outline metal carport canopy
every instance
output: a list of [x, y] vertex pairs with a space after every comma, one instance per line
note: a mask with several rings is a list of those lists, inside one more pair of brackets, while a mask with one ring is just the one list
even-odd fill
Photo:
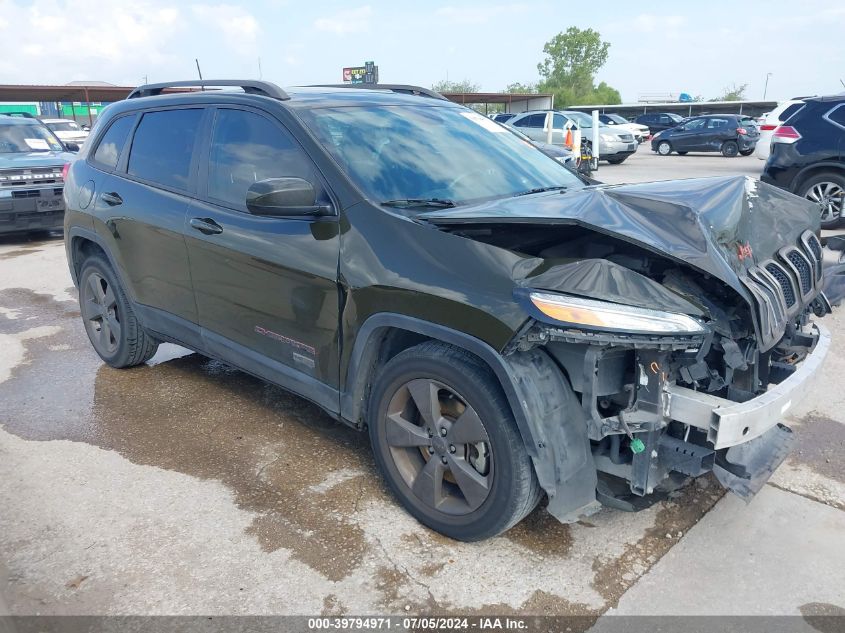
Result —
[[554, 101], [554, 95], [549, 93], [466, 93], [441, 92], [443, 96], [453, 102], [463, 104], [506, 104], [505, 112], [523, 112], [529, 110], [548, 110], [553, 109]]

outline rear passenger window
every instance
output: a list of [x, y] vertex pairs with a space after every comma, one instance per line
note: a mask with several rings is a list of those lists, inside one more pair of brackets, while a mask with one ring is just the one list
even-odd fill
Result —
[[723, 129], [729, 127], [733, 122], [733, 127], [736, 127], [736, 122], [725, 118], [712, 118], [708, 120], [708, 129]]
[[101, 139], [93, 157], [94, 161], [108, 168], [112, 169], [116, 167], [119, 161], [121, 152], [135, 120], [135, 116], [132, 115], [119, 118], [113, 121]]
[[316, 184], [311, 161], [286, 131], [263, 116], [242, 110], [218, 109], [214, 122], [208, 168], [208, 196], [239, 208], [245, 208], [247, 190], [255, 182], [271, 178], [300, 177]]
[[181, 109], [145, 113], [140, 122], [134, 136], [129, 157], [128, 174], [170, 187], [186, 190], [188, 186], [193, 149], [202, 115], [202, 109]]

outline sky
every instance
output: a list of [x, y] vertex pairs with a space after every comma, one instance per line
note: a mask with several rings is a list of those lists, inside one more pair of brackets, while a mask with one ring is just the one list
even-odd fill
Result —
[[206, 78], [256, 78], [261, 77], [283, 86], [341, 81], [342, 68], [373, 60], [379, 66], [381, 82], [429, 86], [442, 79], [473, 81], [485, 91], [502, 91], [510, 82], [536, 82], [544, 43], [567, 27], [594, 28], [611, 44], [608, 61], [595, 78], [617, 88], [628, 103], [648, 93], [701, 95], [706, 99], [721, 95], [727, 86], [747, 84], [746, 98], [761, 99], [769, 72], [768, 98], [781, 100], [792, 96], [845, 92], [845, 74], [845, 0], [819, 0], [750, 2], [741, 0], [571, 2], [567, 0], [509, 2], [465, 0], [352, 0], [347, 2], [314, 0], [192, 1], [164, 0], [0, 0], [0, 83], [62, 84], [76, 80], [97, 80], [123, 85], [196, 78], [196, 57]]

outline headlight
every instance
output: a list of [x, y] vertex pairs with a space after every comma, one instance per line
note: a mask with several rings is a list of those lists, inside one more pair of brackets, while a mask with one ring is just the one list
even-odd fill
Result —
[[600, 134], [600, 136], [601, 140], [608, 143], [612, 142], [616, 142], [618, 140], [616, 136], [607, 134]]
[[705, 331], [703, 324], [688, 315], [630, 306], [566, 295], [537, 292], [530, 292], [529, 297], [531, 302], [540, 312], [554, 320], [573, 325], [586, 326], [592, 328], [646, 333], [677, 334], [701, 333]]

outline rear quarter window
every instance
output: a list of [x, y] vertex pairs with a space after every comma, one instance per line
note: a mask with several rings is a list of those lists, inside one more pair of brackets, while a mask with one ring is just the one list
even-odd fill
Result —
[[144, 114], [135, 132], [131, 147], [127, 172], [131, 175], [155, 183], [182, 190], [188, 189], [194, 147], [203, 111], [198, 108], [148, 112]]
[[778, 117], [780, 122], [785, 122], [803, 108], [805, 104], [792, 104], [783, 110]]
[[99, 142], [93, 157], [94, 162], [99, 164], [109, 169], [114, 169], [120, 160], [120, 156], [132, 127], [135, 119], [135, 115], [128, 115], [116, 119], [111, 123]]

